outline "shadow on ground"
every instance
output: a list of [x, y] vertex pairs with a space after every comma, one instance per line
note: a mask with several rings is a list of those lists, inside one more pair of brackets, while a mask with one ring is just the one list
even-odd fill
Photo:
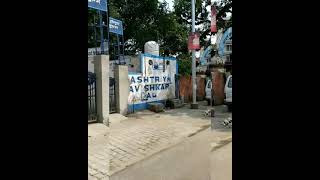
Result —
[[[165, 112], [157, 113], [152, 112], [148, 110], [139, 111], [132, 114], [128, 115], [128, 117], [139, 119], [150, 118], [150, 117], [155, 118], [164, 118], [166, 117], [170, 119], [172, 118], [181, 120], [181, 121], [190, 119], [198, 121], [207, 121], [212, 122], [213, 126], [212, 125], [212, 130], [223, 131], [232, 131], [232, 127], [227, 127], [222, 124], [226, 118], [233, 116], [231, 112], [228, 112], [227, 108], [223, 105], [216, 106], [210, 107], [212, 106], [207, 106], [207, 102], [205, 101], [200, 101], [202, 102], [198, 102], [199, 106], [199, 109], [192, 109], [190, 108], [190, 104], [187, 104], [181, 108], [173, 109], [166, 109]], [[205, 115], [206, 111], [213, 108], [215, 109], [215, 115], [213, 118]]]

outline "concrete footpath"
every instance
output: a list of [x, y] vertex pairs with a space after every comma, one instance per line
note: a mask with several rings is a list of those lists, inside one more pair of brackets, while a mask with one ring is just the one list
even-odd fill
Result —
[[110, 129], [106, 126], [105, 125], [96, 123], [97, 124], [89, 124], [88, 127], [88, 179], [99, 179], [108, 178], [108, 174], [110, 165], [110, 162], [108, 142], [110, 131]]
[[159, 114], [148, 111], [144, 111], [128, 116], [128, 120], [113, 126], [110, 130], [109, 142], [110, 152], [110, 175], [123, 169], [130, 165], [140, 161], [156, 153], [176, 144], [189, 136], [207, 128], [210, 126], [210, 120], [191, 118], [185, 114], [185, 118], [183, 115], [179, 116], [177, 110], [172, 110]]
[[[224, 153], [219, 151], [219, 149], [224, 147], [224, 145], [213, 151], [210, 145], [214, 143], [218, 144], [224, 139], [230, 138], [230, 132], [221, 132], [217, 133], [207, 129], [187, 139], [166, 150], [149, 157], [133, 165], [128, 167], [124, 170], [111, 175], [110, 180], [185, 180], [231, 180], [231, 166], [229, 166], [228, 162], [224, 162], [224, 159], [219, 159], [219, 156]], [[231, 153], [226, 151], [230, 154], [225, 156], [231, 157]], [[215, 155], [217, 151], [220, 155]]]
[[210, 174], [211, 180], [232, 180], [232, 142], [224, 145], [214, 151], [210, 154]]
[[[146, 110], [129, 115], [126, 120], [114, 124], [109, 128], [103, 129], [103, 126], [91, 125], [88, 126], [91, 137], [89, 137], [89, 149], [88, 161], [89, 179], [121, 179], [125, 180], [146, 179], [178, 179], [182, 177], [185, 179], [184, 175], [189, 174], [206, 179], [210, 177], [209, 168], [209, 155], [204, 158], [210, 151], [210, 143], [219, 141], [231, 135], [231, 130], [225, 130], [220, 127], [211, 131], [210, 128], [210, 118], [203, 115], [207, 107], [204, 106], [198, 110], [193, 110], [188, 107], [178, 109], [168, 110], [162, 113], [154, 113]], [[202, 177], [197, 173], [193, 172], [189, 169], [198, 162], [199, 166], [207, 167], [206, 176]], [[193, 159], [191, 155], [196, 154], [201, 158]], [[175, 170], [174, 166], [181, 167], [181, 169]], [[188, 165], [189, 163], [190, 168], [183, 167]], [[228, 117], [231, 114], [223, 114]], [[202, 133], [206, 135], [197, 136]], [[100, 131], [95, 134], [93, 132]], [[222, 119], [222, 113], [220, 118]]]

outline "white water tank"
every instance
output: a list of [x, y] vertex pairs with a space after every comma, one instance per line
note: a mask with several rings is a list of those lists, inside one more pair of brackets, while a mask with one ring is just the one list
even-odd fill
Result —
[[144, 47], [144, 51], [146, 54], [150, 54], [154, 55], [159, 56], [159, 44], [157, 42], [153, 41], [149, 41], [145, 43]]

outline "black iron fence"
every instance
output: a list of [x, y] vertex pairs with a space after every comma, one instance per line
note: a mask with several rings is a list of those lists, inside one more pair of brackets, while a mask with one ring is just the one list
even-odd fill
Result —
[[115, 78], [110, 77], [109, 80], [109, 88], [110, 86], [109, 91], [109, 112], [111, 113], [115, 113], [116, 111], [116, 96], [115, 87], [116, 83]]
[[97, 121], [97, 112], [96, 89], [96, 77], [94, 73], [88, 72], [88, 122], [93, 122]]
[[[88, 72], [88, 122], [96, 122], [97, 120], [97, 106], [96, 87], [96, 76], [94, 73], [90, 72]], [[109, 81], [109, 112], [111, 113], [115, 113], [116, 111], [116, 96], [115, 87], [116, 83], [115, 78], [111, 78], [110, 76]]]

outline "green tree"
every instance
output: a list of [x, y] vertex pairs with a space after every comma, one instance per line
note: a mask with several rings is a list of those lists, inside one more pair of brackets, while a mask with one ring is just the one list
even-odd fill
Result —
[[[203, 28], [199, 28], [195, 29], [200, 33], [200, 42], [201, 46], [205, 46], [207, 45], [207, 41], [205, 40], [208, 35], [213, 35], [216, 33], [211, 33], [210, 29], [210, 25], [211, 21], [208, 17], [211, 12], [206, 8], [211, 6], [211, 0], [206, 0], [204, 1], [196, 1], [195, 8], [196, 9], [195, 16], [195, 23], [196, 27], [198, 25], [202, 27]], [[217, 24], [218, 28], [223, 28], [225, 29], [232, 26], [232, 18], [229, 20], [225, 20], [227, 13], [232, 13], [232, 0], [224, 0], [217, 2], [218, 1], [213, 2], [217, 10]], [[191, 16], [191, 1], [189, 0], [174, 0], [174, 7], [175, 11], [174, 11], [178, 18], [177, 21], [182, 24], [186, 24], [190, 29], [191, 32], [191, 23], [192, 25]]]
[[145, 42], [152, 40], [156, 40], [159, 35], [157, 28], [159, 24], [159, 14], [161, 7], [157, 0], [110, 0], [110, 8], [114, 10], [110, 12], [110, 16], [114, 17], [115, 13], [119, 15], [119, 19], [123, 21], [125, 42], [131, 41], [127, 45], [127, 49], [131, 49], [133, 54], [137, 51], [142, 51]]
[[[200, 34], [200, 45], [205, 48], [212, 44], [206, 39], [208, 35], [213, 35], [216, 33], [211, 33], [210, 29], [211, 21], [209, 18], [210, 11], [206, 9], [211, 6], [211, 0], [207, 0], [205, 1], [196, 1], [195, 8], [196, 12], [195, 15], [196, 16], [195, 23], [196, 26], [200, 26], [202, 28], [195, 28]], [[176, 18], [176, 22], [182, 26], [187, 28], [189, 30], [186, 32], [191, 32], [191, 27], [192, 23], [191, 18], [191, 0], [174, 0], [174, 13]], [[214, 4], [218, 12], [217, 17], [217, 24], [218, 28], [223, 28], [225, 29], [232, 26], [232, 18], [229, 20], [225, 20], [227, 13], [232, 13], [232, 0], [223, 0], [218, 3], [216, 1]], [[177, 58], [178, 58], [179, 69], [179, 73], [185, 75], [191, 75], [191, 55], [186, 48], [183, 50]], [[187, 45], [187, 41], [185, 41], [184, 44]], [[215, 54], [212, 50], [212, 56]], [[211, 10], [210, 8], [207, 9]]]
[[[134, 54], [138, 51], [143, 51], [144, 43], [151, 40], [159, 42], [161, 51], [168, 48], [170, 51], [170, 55], [176, 55], [179, 63], [179, 72], [182, 74], [191, 74], [191, 56], [188, 50], [187, 45], [188, 34], [191, 30], [191, 0], [174, 0], [174, 11], [168, 11], [168, 5], [165, 1], [161, 3], [156, 0], [109, 0], [109, 12], [110, 16], [123, 21], [124, 31], [124, 36], [126, 44], [126, 54]], [[201, 35], [200, 40], [201, 46], [206, 46], [210, 44], [205, 40], [208, 35], [215, 35], [210, 33], [210, 19], [208, 18], [210, 13], [206, 8], [211, 5], [211, 1], [206, 0], [204, 1], [196, 1], [196, 25], [203, 27], [198, 29]], [[226, 28], [232, 26], [232, 20], [226, 21], [225, 19], [227, 11], [228, 12], [232, 13], [232, 0], [222, 0], [221, 3], [215, 3], [218, 12], [217, 17], [217, 24], [219, 28]], [[98, 16], [96, 11], [88, 9], [88, 25], [93, 23], [95, 17], [98, 23]], [[94, 47], [94, 30], [88, 30], [88, 47]], [[111, 40], [115, 41], [115, 36], [111, 35]], [[99, 33], [97, 33], [97, 39], [99, 39]]]
[[192, 71], [192, 61], [191, 57], [189, 53], [184, 53], [180, 54], [177, 58], [178, 66], [179, 75], [182, 75], [187, 76], [191, 75]]
[[[158, 0], [110, 0], [109, 5], [110, 16], [122, 20], [124, 28], [124, 36], [126, 44], [126, 53], [133, 54], [139, 51], [143, 51], [143, 49], [145, 42], [152, 40], [159, 42], [161, 49], [170, 49], [171, 54], [175, 54], [182, 51], [187, 51], [187, 47], [188, 27], [177, 22], [177, 18], [175, 13], [168, 11], [168, 4], [165, 2], [159, 3]], [[93, 10], [89, 10], [88, 15], [89, 16], [88, 25], [94, 21], [94, 17], [98, 17], [97, 13]], [[94, 30], [89, 30], [88, 37], [88, 42], [89, 46], [93, 46], [94, 34]], [[115, 38], [112, 34], [110, 38]], [[99, 39], [99, 32], [98, 37]]]

